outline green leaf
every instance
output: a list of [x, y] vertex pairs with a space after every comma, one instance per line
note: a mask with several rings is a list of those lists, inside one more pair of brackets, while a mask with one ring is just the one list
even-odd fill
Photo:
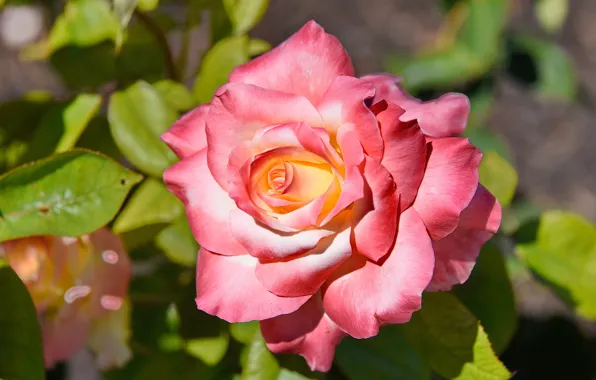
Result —
[[517, 249], [529, 267], [551, 285], [565, 299], [573, 304], [580, 315], [590, 319], [596, 319], [596, 268], [596, 226], [576, 214], [558, 211], [548, 211], [541, 216], [538, 228], [536, 242], [528, 244], [518, 245]]
[[188, 354], [201, 360], [208, 365], [214, 365], [220, 362], [223, 358], [227, 350], [229, 342], [229, 337], [226, 332], [217, 337], [206, 337], [190, 339], [186, 343], [185, 350]]
[[160, 178], [165, 169], [176, 161], [176, 157], [166, 145], [159, 138], [178, 118], [177, 113], [164, 102], [160, 95], [152, 86], [145, 82], [139, 81], [125, 90], [113, 94], [110, 100], [108, 108], [108, 118], [112, 135], [119, 148], [130, 162], [146, 173]]
[[199, 247], [194, 238], [187, 221], [185, 217], [181, 219], [160, 231], [156, 237], [155, 243], [159, 248], [163, 250], [168, 258], [173, 262], [180, 265], [188, 267], [194, 267], [196, 263], [197, 255]]
[[50, 58], [50, 61], [55, 70], [60, 74], [61, 78], [70, 89], [81, 91], [88, 91], [90, 88], [98, 91], [105, 83], [115, 79], [116, 73], [114, 43], [106, 41], [99, 44], [91, 46], [81, 46], [67, 45], [53, 52]]
[[159, 93], [168, 106], [177, 111], [186, 111], [194, 107], [196, 103], [191, 92], [182, 83], [178, 83], [174, 81], [165, 79], [153, 84], [154, 87]]
[[112, 158], [117, 161], [121, 160], [122, 155], [115, 143], [110, 133], [109, 123], [104, 115], [98, 115], [91, 120], [76, 144], [77, 148], [78, 147], [100, 152]]
[[0, 241], [33, 235], [46, 235], [76, 236], [92, 232], [108, 223], [118, 211], [131, 187], [142, 179], [140, 175], [129, 171], [107, 157], [81, 149], [55, 155], [47, 159], [22, 166], [0, 177]]
[[241, 380], [277, 380], [281, 369], [274, 355], [269, 351], [261, 334], [259, 332], [254, 335], [253, 339], [247, 347], [247, 353], [246, 360], [243, 366]]
[[39, 380], [44, 379], [44, 364], [41, 333], [34, 304], [25, 286], [14, 271], [10, 268], [6, 262], [0, 259], [0, 311], [0, 316], [0, 379]]
[[458, 297], [476, 316], [481, 322], [496, 352], [500, 353], [505, 350], [517, 328], [517, 316], [514, 295], [503, 255], [495, 244], [489, 242], [482, 249], [469, 279], [462, 285], [455, 288], [454, 292]]
[[563, 25], [567, 17], [569, 10], [569, 0], [539, 0], [534, 4], [535, 8], [536, 16], [541, 25], [549, 32], [552, 33], [559, 31]]
[[125, 28], [128, 24], [137, 5], [137, 0], [112, 0], [113, 6], [113, 11], [115, 15], [119, 21], [122, 28]]
[[72, 149], [92, 118], [97, 112], [101, 104], [101, 96], [96, 94], [79, 94], [64, 110], [63, 114], [64, 132], [57, 145], [55, 151], [59, 153]]
[[472, 380], [504, 380], [510, 378], [510, 374], [494, 353], [489, 340], [481, 325], [472, 313], [454, 296], [448, 293], [424, 293], [422, 309], [414, 314], [411, 321], [406, 325], [406, 334], [410, 343], [439, 375], [447, 379]]
[[162, 182], [153, 178], [147, 178], [139, 187], [132, 196], [116, 220], [113, 227], [114, 232], [119, 234], [133, 230], [147, 225], [165, 223], [170, 223], [182, 215], [184, 211], [182, 203], [171, 193], [170, 193]]
[[513, 198], [518, 182], [518, 175], [514, 168], [503, 158], [496, 151], [490, 150], [485, 152], [479, 169], [480, 182], [496, 197], [503, 207], [508, 206]]
[[153, 10], [156, 9], [159, 4], [159, 0], [137, 0], [137, 5], [139, 9], [140, 10], [144, 12], [148, 12]]
[[[386, 69], [403, 77], [406, 88], [413, 92], [426, 88], [449, 87], [465, 81], [469, 81], [480, 77], [490, 70], [498, 59], [500, 49], [502, 33], [507, 21], [507, 2], [502, 0], [469, 0], [458, 4], [452, 11], [466, 15], [462, 26], [455, 30], [448, 31], [455, 36], [455, 41], [447, 47], [443, 47], [422, 53], [413, 57], [401, 58], [389, 57], [385, 64]], [[455, 14], [455, 18], [461, 17]]]
[[217, 88], [226, 83], [229, 75], [235, 67], [248, 61], [249, 59], [248, 47], [249, 41], [247, 36], [236, 36], [227, 38], [220, 41], [208, 51], [203, 59], [199, 73], [194, 85], [193, 92], [196, 100], [200, 103], [208, 103], [213, 96]]
[[229, 328], [231, 336], [236, 340], [241, 343], [245, 344], [249, 344], [252, 340], [255, 334], [259, 328], [258, 322], [252, 321], [254, 322], [236, 323], [230, 324]]
[[336, 363], [349, 380], [366, 380], [370, 379], [383, 380], [429, 380], [431, 376], [430, 368], [413, 348], [406, 339], [403, 326], [399, 325], [384, 326], [378, 335], [372, 339], [358, 340], [350, 338], [345, 338], [336, 350]]
[[501, 136], [490, 130], [483, 128], [467, 128], [463, 135], [465, 137], [469, 138], [471, 143], [483, 152], [495, 151], [499, 155], [508, 161], [511, 155], [510, 150], [505, 140]]
[[233, 33], [237, 35], [243, 35], [252, 29], [263, 17], [267, 9], [270, 0], [223, 0], [224, 7], [233, 27]]
[[549, 98], [568, 101], [573, 101], [577, 96], [578, 90], [577, 77], [573, 62], [564, 49], [556, 44], [528, 36], [519, 36], [514, 39], [514, 43], [531, 55], [535, 60], [538, 72], [538, 81], [536, 85], [536, 89], [540, 95]]
[[264, 53], [270, 50], [272, 47], [270, 43], [264, 40], [260, 39], [254, 39], [254, 38], [249, 41], [248, 48], [248, 53], [251, 57], [259, 55]]
[[116, 16], [112, 11], [108, 2], [104, 0], [71, 0], [66, 3], [64, 13], [57, 18], [51, 31], [48, 38], [50, 52], [56, 51], [60, 48], [70, 44], [80, 46], [89, 46], [97, 44], [106, 40], [116, 40], [120, 30], [120, 23]]

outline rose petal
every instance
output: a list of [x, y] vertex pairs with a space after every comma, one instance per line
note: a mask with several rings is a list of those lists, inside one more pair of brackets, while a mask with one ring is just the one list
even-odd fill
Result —
[[257, 259], [249, 255], [235, 256], [223, 256], [215, 254], [201, 247], [198, 256], [196, 282], [197, 291], [196, 304], [199, 309], [232, 323], [266, 319], [293, 312], [305, 303], [312, 296], [296, 297], [279, 297], [266, 290], [256, 278], [254, 272]]
[[232, 150], [242, 143], [250, 141], [258, 130], [264, 127], [278, 124], [298, 122], [305, 122], [314, 127], [321, 125], [322, 121], [318, 112], [306, 98], [292, 94], [269, 90], [251, 85], [239, 84], [228, 85], [224, 92], [213, 99], [206, 121], [206, 130], [208, 146], [208, 164], [214, 178], [224, 190], [228, 190], [227, 166]]
[[162, 134], [161, 138], [175, 153], [181, 159], [192, 155], [204, 149], [207, 145], [205, 126], [205, 122], [206, 116], [209, 110], [209, 105], [201, 105], [182, 116], [169, 130]]
[[417, 120], [423, 132], [427, 135], [434, 137], [448, 137], [461, 135], [465, 129], [470, 110], [470, 104], [469, 100], [465, 95], [457, 93], [448, 93], [435, 100], [423, 102], [413, 97], [406, 92], [400, 84], [401, 80], [399, 78], [385, 74], [363, 76], [361, 79], [369, 81], [374, 84], [377, 90], [377, 94], [373, 102], [377, 102], [383, 100], [397, 104], [406, 111], [399, 119], [404, 122]]
[[344, 158], [345, 168], [345, 177], [341, 183], [341, 192], [336, 202], [330, 210], [326, 206], [321, 212], [318, 225], [323, 226], [331, 221], [335, 217], [349, 206], [364, 196], [364, 182], [359, 166], [364, 159], [362, 148], [358, 141], [356, 133], [352, 128], [344, 127], [338, 131], [337, 137], [337, 141]]
[[326, 372], [330, 370], [333, 360], [336, 346], [346, 335], [323, 311], [320, 295], [316, 295], [295, 312], [274, 318], [261, 321], [261, 331], [269, 349], [275, 353], [294, 353], [303, 356], [312, 370]]
[[294, 297], [317, 293], [320, 287], [334, 270], [351, 256], [352, 252], [350, 241], [350, 229], [347, 229], [336, 235], [323, 238], [315, 248], [298, 257], [292, 257], [285, 260], [269, 261], [262, 261], [256, 264], [256, 275], [259, 280], [268, 290], [277, 295]]
[[[121, 304], [127, 293], [131, 275], [131, 263], [122, 243], [121, 239], [106, 228], [102, 228], [89, 235], [90, 242], [95, 255], [92, 267], [91, 302], [92, 307], [91, 311], [94, 316], [104, 315], [113, 312], [121, 307], [116, 307], [119, 299]], [[110, 303], [115, 307], [110, 307]]]
[[265, 88], [304, 96], [316, 105], [319, 101], [335, 77], [342, 75], [353, 76], [354, 70], [349, 56], [337, 38], [325, 32], [323, 28], [314, 21], [310, 21], [287, 40], [274, 49], [251, 61], [236, 68], [229, 77], [230, 82], [239, 82], [252, 84]]
[[285, 233], [278, 231], [274, 231], [263, 225], [255, 221], [253, 217], [240, 210], [234, 210], [230, 216], [232, 234], [240, 244], [242, 244], [249, 254], [257, 258], [266, 259], [281, 259], [286, 257], [304, 253], [314, 248], [322, 238], [330, 235], [334, 233], [333, 231], [318, 229], [307, 230], [294, 233]]
[[476, 190], [478, 183], [478, 169], [482, 156], [479, 150], [469, 143], [468, 139], [460, 138], [446, 138], [433, 141], [427, 145], [429, 154], [425, 175], [420, 185], [417, 197], [413, 205], [422, 218], [433, 240], [440, 240], [455, 230], [458, 224], [461, 211], [468, 206]]
[[434, 291], [449, 291], [453, 285], [464, 283], [469, 277], [481, 248], [497, 231], [501, 220], [501, 206], [492, 194], [482, 186], [479, 185], [473, 199], [468, 207], [462, 211], [459, 224], [455, 231], [444, 238], [433, 243], [436, 259], [436, 263], [433, 277], [428, 289]]
[[399, 118], [404, 112], [401, 108], [393, 104], [383, 101], [371, 107], [377, 116], [385, 145], [384, 153], [381, 163], [391, 174], [400, 195], [400, 211], [404, 210], [410, 206], [414, 200], [423, 177], [426, 164], [426, 146], [425, 137], [417, 124], [400, 122]]
[[[312, 128], [304, 123], [292, 123], [274, 126], [259, 132], [252, 141], [237, 146], [231, 153], [228, 168], [229, 190], [230, 197], [235, 201], [238, 207], [259, 221], [277, 230], [287, 232], [295, 232], [317, 224], [318, 218], [327, 198], [334, 192], [335, 184], [333, 180], [328, 189], [324, 191], [325, 183], [320, 190], [305, 180], [302, 182], [304, 193], [312, 193], [312, 200], [304, 199], [300, 203], [305, 205], [295, 210], [277, 214], [272, 216], [273, 211], [267, 202], [260, 195], [250, 193], [255, 188], [253, 182], [262, 176], [260, 161], [266, 161], [267, 157], [274, 159], [287, 156], [290, 161], [316, 162], [329, 165], [330, 169], [326, 177], [332, 177], [334, 173], [340, 170], [341, 158], [321, 133], [327, 135], [326, 131], [316, 128]], [[287, 190], [297, 195], [302, 191], [290, 183]], [[300, 187], [300, 171], [296, 170], [294, 174], [296, 185]], [[284, 146], [279, 148], [273, 146]], [[318, 193], [325, 191], [322, 195]]]
[[356, 204], [356, 214], [363, 214], [362, 218], [356, 223], [353, 232], [355, 247], [359, 254], [363, 255], [376, 262], [388, 253], [394, 243], [397, 230], [399, 195], [394, 181], [390, 174], [382, 165], [367, 156], [364, 167], [364, 176], [366, 183], [366, 192], [364, 198]]
[[200, 152], [177, 163], [164, 172], [164, 181], [168, 189], [184, 202], [189, 223], [195, 237], [199, 244], [206, 249], [225, 255], [235, 255], [246, 254], [246, 250], [234, 238], [229, 227], [229, 218], [230, 212], [237, 209], [236, 204], [217, 183], [212, 176], [207, 165], [207, 149]]
[[84, 348], [90, 332], [91, 326], [90, 320], [81, 316], [76, 314], [76, 309], [68, 306], [63, 307], [56, 318], [42, 318], [40, 322], [41, 323], [44, 358], [46, 368], [53, 368], [56, 363], [62, 361], [69, 359], [82, 349]]
[[100, 318], [95, 321], [89, 338], [88, 345], [95, 353], [98, 367], [104, 370], [116, 367], [122, 367], [132, 357], [132, 353], [128, 345], [131, 335], [130, 316], [130, 306], [128, 302], [124, 302], [120, 309]]
[[328, 316], [344, 331], [356, 338], [368, 338], [378, 334], [380, 326], [385, 324], [406, 323], [421, 306], [421, 295], [431, 279], [434, 265], [434, 255], [431, 243], [422, 220], [412, 207], [401, 214], [396, 242], [392, 251], [381, 265], [368, 261], [362, 256], [354, 255], [328, 279], [323, 288], [323, 306]]
[[331, 84], [317, 108], [326, 124], [327, 129], [333, 134], [340, 128], [344, 127], [349, 127], [356, 131], [359, 139], [367, 154], [379, 161], [383, 154], [383, 142], [377, 122], [374, 115], [364, 102], [374, 97], [375, 93], [374, 87], [371, 83], [352, 77], [341, 76], [336, 78]]

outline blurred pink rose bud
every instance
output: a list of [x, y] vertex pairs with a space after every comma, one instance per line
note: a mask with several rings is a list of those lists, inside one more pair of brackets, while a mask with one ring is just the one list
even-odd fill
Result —
[[26, 285], [34, 301], [42, 328], [45, 362], [47, 367], [52, 367], [58, 361], [66, 360], [87, 346], [96, 356], [98, 364], [101, 368], [119, 367], [129, 359], [131, 354], [127, 346], [129, 335], [129, 310], [125, 299], [131, 274], [131, 263], [119, 237], [105, 228], [78, 238], [46, 236], [24, 238], [10, 241], [0, 244], [0, 256], [4, 257]]
[[275, 49], [235, 69], [209, 104], [203, 104], [180, 119], [161, 137], [182, 160], [164, 172], [164, 182], [184, 202], [191, 227], [200, 246], [196, 276], [198, 308], [233, 323], [260, 319], [262, 334], [273, 352], [293, 352], [304, 356], [313, 370], [329, 371], [336, 346], [346, 334], [360, 339], [376, 336], [381, 325], [407, 322], [421, 306], [421, 295], [424, 290], [443, 291], [467, 280], [482, 246], [498, 229], [502, 210], [493, 196], [477, 182], [481, 152], [462, 137], [471, 105], [464, 95], [451, 93], [425, 103], [409, 95], [400, 85], [400, 79], [384, 74], [356, 77], [350, 58], [338, 40], [312, 21]]

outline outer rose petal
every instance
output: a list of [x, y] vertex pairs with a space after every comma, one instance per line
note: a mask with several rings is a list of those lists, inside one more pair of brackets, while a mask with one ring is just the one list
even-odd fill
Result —
[[364, 166], [364, 177], [367, 183], [367, 187], [364, 199], [356, 203], [356, 213], [363, 212], [364, 216], [358, 221], [353, 230], [355, 249], [361, 254], [376, 262], [387, 254], [393, 245], [397, 230], [399, 195], [394, 181], [390, 174], [382, 165], [367, 156]]
[[421, 308], [421, 295], [431, 279], [434, 265], [434, 252], [423, 222], [414, 209], [410, 208], [401, 214], [396, 242], [392, 252], [380, 266], [356, 254], [336, 271], [323, 287], [323, 306], [328, 316], [344, 331], [356, 338], [368, 338], [378, 334], [380, 326], [387, 324], [404, 323], [410, 320], [412, 313]]
[[187, 113], [180, 118], [169, 130], [162, 134], [161, 138], [176, 154], [181, 159], [192, 155], [203, 149], [207, 146], [205, 127], [205, 122], [206, 116], [209, 110], [209, 105], [204, 104]]
[[265, 88], [300, 95], [309, 99], [313, 104], [317, 104], [335, 77], [342, 75], [353, 76], [354, 70], [349, 56], [337, 38], [325, 32], [323, 28], [314, 21], [310, 21], [287, 40], [271, 51], [247, 63], [236, 68], [229, 77], [230, 82], [239, 82], [252, 84]]
[[93, 258], [94, 262], [91, 266], [92, 270], [93, 282], [91, 285], [91, 298], [92, 312], [94, 316], [107, 314], [119, 310], [127, 293], [129, 283], [131, 275], [131, 265], [130, 260], [123, 246], [121, 239], [106, 228], [103, 228], [92, 233], [89, 237], [92, 246], [96, 256]]
[[213, 99], [206, 121], [208, 160], [209, 167], [213, 176], [223, 189], [228, 190], [227, 167], [229, 158], [233, 149], [242, 143], [251, 139], [260, 128], [271, 125], [296, 122], [304, 122], [314, 127], [321, 125], [322, 121], [318, 112], [306, 98], [288, 93], [269, 90], [251, 85], [239, 84], [227, 85], [226, 91]]
[[428, 144], [429, 154], [425, 175], [419, 188], [418, 194], [413, 206], [422, 218], [433, 240], [440, 240], [455, 230], [458, 224], [461, 211], [468, 206], [476, 190], [478, 183], [478, 169], [482, 156], [479, 150], [469, 143], [468, 139], [460, 138], [446, 138], [435, 140]]
[[417, 124], [400, 122], [399, 118], [404, 112], [401, 108], [393, 104], [382, 101], [373, 106], [372, 109], [377, 115], [385, 145], [384, 153], [381, 163], [391, 174], [400, 195], [400, 211], [404, 210], [410, 206], [416, 197], [418, 189], [423, 177], [426, 164], [426, 154], [427, 150], [425, 138]]
[[164, 180], [169, 190], [184, 202], [187, 216], [194, 235], [199, 244], [206, 249], [225, 255], [233, 255], [246, 254], [246, 250], [234, 238], [229, 227], [229, 218], [230, 212], [237, 209], [236, 204], [217, 183], [212, 176], [207, 165], [207, 150], [205, 149], [200, 152], [177, 163], [165, 171]]
[[361, 143], [368, 155], [379, 161], [383, 154], [383, 141], [374, 115], [366, 105], [365, 101], [375, 96], [375, 88], [371, 83], [352, 77], [341, 76], [336, 78], [331, 84], [317, 108], [330, 132], [335, 132], [338, 128], [347, 127], [353, 128], [356, 132]]
[[98, 366], [102, 369], [106, 369], [116, 367], [121, 367], [132, 357], [132, 353], [128, 346], [128, 342], [131, 336], [130, 319], [130, 306], [128, 302], [125, 302], [120, 309], [100, 318], [94, 322], [91, 334], [89, 338], [88, 346], [95, 352]]
[[79, 351], [84, 348], [90, 332], [91, 326], [90, 320], [77, 315], [75, 308], [65, 306], [61, 310], [56, 318], [42, 318], [41, 324], [45, 366], [48, 368], [54, 367], [55, 363], [69, 359]]
[[481, 248], [498, 230], [501, 220], [501, 206], [488, 190], [479, 185], [470, 205], [461, 213], [459, 225], [453, 233], [440, 240], [433, 242], [435, 252], [436, 262], [433, 278], [427, 290], [436, 291], [447, 291], [454, 285], [464, 283], [468, 278], [474, 266]]
[[299, 309], [293, 313], [266, 320], [261, 321], [261, 330], [269, 349], [275, 353], [297, 353], [305, 358], [311, 370], [325, 372], [330, 370], [333, 361], [336, 345], [347, 335], [324, 313], [321, 302], [320, 295], [315, 295]]
[[260, 282], [271, 292], [280, 296], [302, 296], [316, 293], [331, 273], [351, 256], [352, 252], [350, 241], [350, 229], [347, 229], [333, 237], [328, 237], [320, 241], [319, 245], [312, 250], [300, 256], [278, 261], [262, 262], [257, 263], [256, 270], [256, 275]]
[[435, 100], [423, 102], [409, 95], [400, 85], [401, 80], [393, 76], [385, 74], [363, 76], [361, 79], [374, 83], [377, 90], [377, 95], [374, 100], [375, 103], [379, 101], [384, 100], [397, 104], [406, 111], [399, 119], [404, 122], [417, 120], [423, 132], [427, 135], [434, 137], [448, 137], [461, 135], [465, 129], [470, 110], [470, 104], [469, 100], [465, 95], [457, 93], [448, 93]]
[[249, 254], [257, 258], [266, 259], [279, 259], [306, 252], [314, 248], [322, 238], [332, 234], [335, 232], [321, 229], [314, 229], [302, 231], [294, 233], [285, 233], [278, 231], [273, 231], [266, 226], [259, 223], [251, 216], [240, 210], [235, 210], [230, 214], [231, 230], [233, 235], [245, 248]]
[[303, 305], [312, 296], [294, 297], [279, 297], [266, 290], [256, 278], [254, 272], [257, 260], [249, 255], [235, 256], [223, 256], [215, 254], [201, 247], [198, 255], [196, 283], [197, 291], [196, 304], [199, 309], [232, 323], [266, 319], [293, 312]]

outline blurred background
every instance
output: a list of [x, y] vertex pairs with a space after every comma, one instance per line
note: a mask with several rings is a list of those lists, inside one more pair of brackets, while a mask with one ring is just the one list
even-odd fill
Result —
[[[562, 209], [575, 212], [593, 222], [596, 218], [596, 0], [470, 0], [271, 0], [261, 22], [248, 34], [276, 46], [310, 19], [316, 19], [328, 32], [337, 36], [349, 52], [359, 75], [387, 71], [404, 77], [406, 88], [422, 99], [431, 99], [447, 91], [465, 92], [472, 100], [473, 110], [467, 135], [483, 150], [498, 154], [484, 176], [509, 205], [503, 224], [504, 232], [516, 238], [503, 243], [512, 253], [514, 244], [529, 240], [536, 228], [536, 218], [544, 209]], [[104, 95], [138, 79], [153, 81], [169, 75], [193, 88], [204, 55], [218, 38], [220, 20], [213, 1], [160, 1], [148, 19], [139, 11], [131, 17], [128, 40], [121, 46], [114, 75], [102, 60], [102, 33], [82, 38], [81, 43], [52, 46], [52, 28], [64, 8], [64, 1], [6, 1], [0, 13], [0, 102], [0, 116], [5, 114], [17, 100], [50, 97], [61, 100], [90, 89]], [[510, 347], [501, 355], [505, 364], [516, 373], [515, 379], [596, 379], [596, 324], [577, 317], [571, 308], [544, 285], [509, 261], [508, 265], [514, 288], [520, 321]], [[42, 120], [44, 107], [27, 111], [27, 122], [30, 127]], [[96, 19], [88, 14], [83, 22], [88, 26]], [[1, 128], [5, 128], [8, 119], [0, 117]], [[166, 43], [171, 54], [162, 54]]]

